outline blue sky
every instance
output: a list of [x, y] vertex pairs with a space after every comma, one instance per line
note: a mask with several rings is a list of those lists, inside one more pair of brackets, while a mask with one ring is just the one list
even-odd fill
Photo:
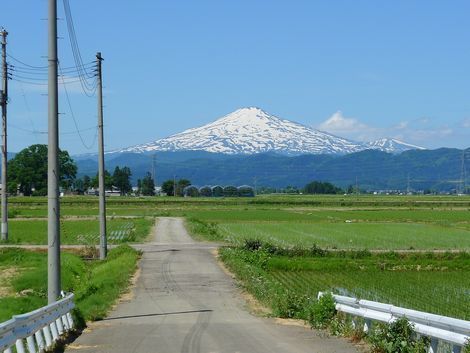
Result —
[[[93, 61], [97, 51], [102, 51], [105, 89], [105, 141], [107, 150], [148, 142], [196, 126], [202, 125], [244, 106], [257, 106], [272, 114], [356, 140], [372, 140], [379, 137], [395, 137], [427, 148], [448, 147], [470, 147], [470, 1], [398, 0], [323, 0], [202, 0], [194, 1], [164, 0], [114, 1], [70, 0], [76, 31], [84, 62]], [[8, 52], [15, 57], [35, 66], [46, 65], [47, 43], [47, 0], [4, 0], [0, 14], [0, 25], [9, 31]], [[9, 151], [16, 151], [33, 143], [45, 143], [47, 139], [47, 99], [44, 87], [11, 81], [9, 112]], [[61, 95], [61, 146], [73, 154], [95, 152], [96, 100], [82, 95], [78, 84], [68, 86], [74, 112], [85, 143], [93, 146], [89, 151], [80, 142], [63, 95]], [[59, 20], [59, 55], [63, 68], [73, 65], [65, 20]], [[65, 18], [62, 1], [58, 1], [60, 18]]]

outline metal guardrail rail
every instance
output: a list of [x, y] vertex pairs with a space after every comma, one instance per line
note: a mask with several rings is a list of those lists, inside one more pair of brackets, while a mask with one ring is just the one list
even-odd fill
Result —
[[74, 323], [71, 314], [71, 310], [75, 307], [74, 300], [74, 294], [69, 294], [63, 298], [46, 306], [26, 314], [16, 315], [11, 319], [5, 322], [0, 324], [0, 352], [9, 353], [13, 352], [13, 347], [15, 347], [17, 353], [37, 353], [49, 348], [59, 339], [60, 335], [74, 328]]
[[[333, 297], [336, 303], [336, 310], [342, 312], [349, 314], [353, 317], [353, 325], [357, 325], [354, 317], [361, 317], [365, 321], [363, 329], [366, 332], [370, 331], [373, 321], [378, 321], [386, 323], [390, 323], [402, 317], [406, 317], [414, 326], [414, 330], [420, 335], [430, 337], [431, 342], [428, 353], [437, 353], [440, 345], [443, 341], [451, 345], [452, 353], [460, 353], [465, 344], [468, 344], [470, 339], [470, 321], [462, 320], [423, 312], [394, 306], [392, 305], [333, 294]], [[326, 293], [324, 292], [318, 292], [318, 299]]]

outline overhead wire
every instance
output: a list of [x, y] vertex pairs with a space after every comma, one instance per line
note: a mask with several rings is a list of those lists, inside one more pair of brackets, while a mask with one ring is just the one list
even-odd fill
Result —
[[66, 82], [64, 80], [64, 76], [62, 75], [60, 63], [58, 66], [61, 73], [61, 78], [63, 82], [63, 85], [66, 98], [71, 115], [76, 129], [76, 133], [77, 133], [83, 146], [87, 149], [89, 150], [95, 145], [97, 137], [98, 132], [98, 128], [96, 125], [96, 130], [95, 135], [91, 144], [90, 146], [86, 144], [78, 126], [78, 124], [73, 110], [72, 107], [71, 101], [69, 96]]
[[68, 31], [69, 40], [71, 46], [76, 68], [78, 69], [80, 79], [80, 83], [85, 94], [90, 97], [95, 95], [97, 87], [89, 84], [88, 79], [92, 78], [96, 76], [96, 74], [90, 74], [84, 69], [84, 65], [82, 57], [75, 30], [71, 8], [68, 0], [63, 0], [63, 3]]
[[[84, 62], [82, 57], [75, 30], [72, 14], [68, 0], [63, 0], [69, 38], [73, 55], [75, 66], [61, 68], [59, 61], [58, 64], [60, 83], [63, 87], [69, 110], [75, 127], [75, 131], [67, 132], [61, 132], [60, 135], [64, 135], [77, 134], [83, 146], [89, 150], [96, 144], [98, 133], [98, 126], [85, 129], [80, 129], [72, 105], [67, 85], [80, 82], [81, 89], [86, 96], [91, 97], [95, 96], [98, 86], [97, 69], [97, 65], [96, 61]], [[24, 102], [27, 110], [30, 111], [24, 90], [21, 84], [44, 86], [48, 86], [48, 66], [39, 66], [29, 64], [8, 53], [8, 56], [15, 64], [7, 63], [8, 67], [9, 79], [20, 83], [23, 94]], [[40, 131], [35, 128], [30, 116], [28, 115], [31, 122], [32, 130], [10, 124], [8, 125], [15, 129], [32, 134], [37, 138], [37, 135], [43, 135], [49, 133], [46, 131]], [[86, 142], [81, 132], [95, 130], [95, 133], [91, 144], [89, 146]]]

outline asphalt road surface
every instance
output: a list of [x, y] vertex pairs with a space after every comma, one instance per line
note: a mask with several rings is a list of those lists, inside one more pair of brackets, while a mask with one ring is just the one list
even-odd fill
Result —
[[257, 317], [249, 313], [240, 291], [231, 277], [222, 270], [211, 252], [215, 249], [212, 245], [193, 241], [188, 234], [180, 218], [160, 218], [157, 226], [154, 241], [141, 247], [144, 253], [140, 265], [141, 272], [131, 297], [123, 301], [112, 311], [107, 319], [94, 323], [74, 342], [67, 348], [66, 352], [127, 353], [135, 352], [144, 353], [239, 353], [292, 353], [315, 352], [322, 353], [345, 352], [358, 352], [352, 344], [343, 339], [326, 337], [318, 332], [304, 327], [278, 324], [272, 319]]

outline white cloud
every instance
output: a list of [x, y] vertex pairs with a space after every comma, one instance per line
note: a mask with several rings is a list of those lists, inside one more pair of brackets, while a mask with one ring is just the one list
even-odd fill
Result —
[[470, 128], [470, 118], [467, 118], [463, 120], [461, 124], [462, 127], [465, 128]]
[[329, 118], [317, 126], [318, 129], [343, 137], [353, 140], [366, 142], [376, 140], [380, 138], [394, 138], [406, 142], [426, 147], [452, 146], [458, 140], [462, 140], [462, 127], [466, 128], [470, 128], [470, 117], [454, 125], [436, 124], [434, 120], [426, 117], [408, 121], [401, 121], [392, 126], [382, 127], [376, 127], [368, 125], [355, 118], [349, 118], [344, 116], [340, 110]]
[[370, 128], [366, 125], [353, 118], [345, 118], [341, 111], [337, 111], [328, 119], [319, 125], [318, 129], [334, 133], [346, 133], [362, 131], [365, 129], [369, 129]]

